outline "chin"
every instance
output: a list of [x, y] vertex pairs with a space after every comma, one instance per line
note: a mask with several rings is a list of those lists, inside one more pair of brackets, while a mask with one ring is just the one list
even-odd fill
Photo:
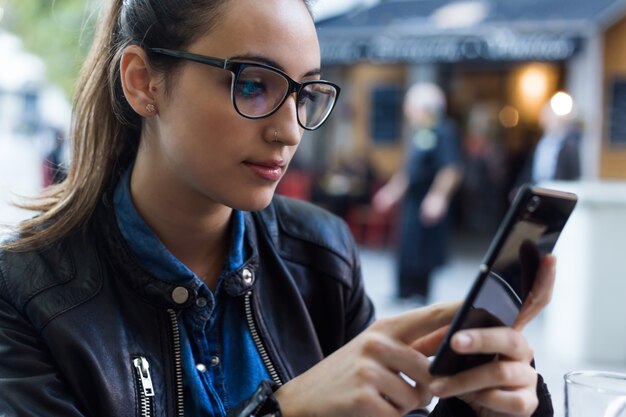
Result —
[[271, 202], [274, 195], [273, 189], [271, 193], [252, 193], [248, 194], [248, 198], [244, 201], [233, 201], [230, 206], [235, 209], [243, 211], [247, 211], [251, 212], [258, 211], [265, 209]]

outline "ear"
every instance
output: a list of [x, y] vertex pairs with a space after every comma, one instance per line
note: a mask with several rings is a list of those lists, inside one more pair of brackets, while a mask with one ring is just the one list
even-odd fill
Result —
[[120, 64], [120, 72], [121, 82], [124, 94], [128, 102], [135, 112], [144, 117], [149, 117], [154, 115], [158, 107], [156, 101], [155, 92], [157, 91], [156, 86], [158, 79], [151, 70], [145, 50], [136, 45], [131, 45], [124, 50], [122, 56]]

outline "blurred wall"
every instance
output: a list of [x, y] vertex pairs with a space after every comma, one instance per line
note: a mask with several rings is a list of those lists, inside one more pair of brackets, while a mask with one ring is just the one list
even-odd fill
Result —
[[353, 93], [351, 97], [351, 105], [353, 112], [354, 152], [369, 154], [371, 163], [377, 175], [383, 178], [389, 177], [401, 164], [403, 146], [401, 136], [382, 144], [376, 144], [372, 136], [371, 126], [372, 118], [372, 92], [375, 88], [383, 86], [405, 86], [408, 75], [407, 67], [400, 65], [385, 65], [359, 64], [350, 67], [346, 74], [346, 81], [350, 83], [350, 89]]

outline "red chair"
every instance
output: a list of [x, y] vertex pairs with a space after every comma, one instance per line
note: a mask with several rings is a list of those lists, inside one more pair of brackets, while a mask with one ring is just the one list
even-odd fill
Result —
[[[383, 213], [375, 211], [370, 204], [359, 204], [350, 208], [346, 217], [346, 220], [358, 244], [374, 248], [386, 248], [392, 243], [398, 211], [397, 206], [392, 207], [389, 211]], [[377, 190], [381, 188], [384, 183], [377, 182], [372, 185], [370, 195], [373, 196]]]
[[281, 180], [277, 187], [276, 192], [279, 194], [291, 197], [308, 201], [311, 201], [311, 196], [313, 181], [313, 175], [309, 172], [298, 170], [289, 170]]

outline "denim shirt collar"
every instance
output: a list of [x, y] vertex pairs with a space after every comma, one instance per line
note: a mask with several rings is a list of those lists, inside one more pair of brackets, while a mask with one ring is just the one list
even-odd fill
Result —
[[[119, 228], [124, 238], [145, 269], [152, 275], [161, 280], [173, 283], [186, 283], [199, 279], [195, 274], [169, 251], [150, 227], [146, 224], [137, 211], [132, 199], [130, 191], [130, 178], [133, 166], [130, 166], [120, 180], [114, 192], [114, 204], [117, 222]], [[220, 277], [220, 281], [229, 276], [243, 266], [246, 258], [245, 231], [244, 213], [234, 209], [231, 218], [231, 225], [230, 248]]]

